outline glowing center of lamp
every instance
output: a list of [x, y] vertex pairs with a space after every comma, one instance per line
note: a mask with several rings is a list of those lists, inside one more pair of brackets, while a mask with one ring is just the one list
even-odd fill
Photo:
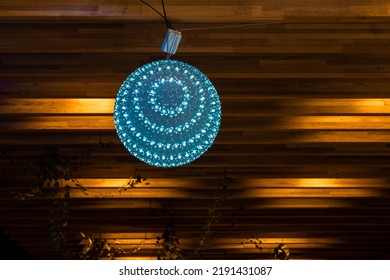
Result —
[[218, 132], [221, 119], [221, 106], [217, 92], [208, 78], [196, 68], [183, 62], [171, 60], [160, 60], [142, 66], [129, 75], [120, 88], [116, 99], [114, 111], [114, 119], [116, 130], [120, 139], [128, 151], [141, 160], [151, 165], [162, 167], [173, 167], [186, 164], [196, 159], [206, 151], [212, 144]]

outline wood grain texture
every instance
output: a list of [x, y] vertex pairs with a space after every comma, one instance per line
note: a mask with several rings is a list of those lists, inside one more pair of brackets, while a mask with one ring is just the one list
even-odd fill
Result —
[[[121, 259], [156, 259], [158, 252], [153, 240], [162, 233], [170, 219], [165, 213], [173, 211], [184, 255], [190, 258], [199, 241], [210, 208], [225, 184], [225, 201], [218, 209], [222, 216], [219, 223], [214, 225], [215, 236], [202, 256], [206, 259], [270, 259], [273, 247], [283, 240], [291, 250], [291, 259], [388, 259], [390, 226], [390, 4], [384, 0], [351, 1], [283, 0], [198, 1], [180, 0], [166, 1], [168, 15], [174, 26], [182, 31], [183, 37], [176, 55], [172, 58], [192, 64], [208, 76], [218, 91], [222, 105], [221, 129], [212, 147], [196, 161], [182, 167], [163, 169], [147, 165], [130, 155], [120, 142], [115, 130], [112, 113], [117, 91], [125, 78], [144, 63], [165, 58], [160, 49], [166, 30], [161, 18], [139, 1], [90, 0], [50, 1], [2, 0], [0, 11], [0, 228], [36, 259], [64, 259], [66, 251], [75, 251], [83, 245], [80, 231], [121, 243], [128, 252]], [[50, 192], [20, 201], [14, 197], [37, 187], [39, 181], [36, 175], [38, 162], [55, 146], [59, 155], [69, 160], [86, 153], [74, 175], [87, 189], [88, 196], [75, 189], [71, 193], [68, 224], [65, 230], [67, 241], [59, 252], [55, 250], [47, 231], [53, 199]], [[149, 184], [118, 192], [134, 173], [149, 178]], [[260, 237], [266, 249], [260, 254], [252, 245], [240, 243], [251, 237]], [[147, 239], [138, 253], [131, 253], [132, 249]], [[160, 9], [160, 1], [150, 0], [149, 3]]]

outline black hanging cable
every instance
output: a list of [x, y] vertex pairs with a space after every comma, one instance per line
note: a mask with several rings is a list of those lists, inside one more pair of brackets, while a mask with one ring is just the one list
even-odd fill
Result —
[[252, 23], [244, 24], [230, 25], [212, 26], [203, 27], [185, 28], [180, 28], [177, 30], [182, 31], [203, 30], [218, 29], [223, 29], [236, 28], [254, 26], [270, 25], [275, 24], [281, 24], [284, 22], [263, 22], [261, 23]]
[[178, 29], [174, 28], [172, 24], [168, 19], [166, 13], [165, 5], [164, 0], [161, 0], [162, 5], [164, 14], [161, 13], [156, 9], [152, 6], [146, 2], [142, 0], [140, 0], [141, 2], [151, 8], [163, 18], [166, 24], [167, 28], [176, 30], [181, 31], [203, 30], [216, 29], [238, 28], [240, 27], [257, 26], [265, 25], [280, 24], [284, 22], [270, 22], [254, 23], [244, 24], [230, 25], [214, 26], [202, 27], [186, 28], [182, 28]]
[[[166, 12], [164, 0], [161, 0], [161, 2], [163, 9], [164, 17], [167, 29], [174, 29], [172, 25], [169, 21], [167, 17]], [[165, 58], [166, 60], [170, 59], [170, 58], [172, 54], [168, 51]], [[167, 42], [167, 49], [169, 50], [170, 49], [169, 44], [169, 39]]]
[[[165, 6], [164, 0], [161, 0], [161, 2], [163, 9], [164, 17], [167, 29], [170, 29], [171, 27], [171, 25], [167, 18]], [[170, 59], [171, 55], [169, 52], [169, 40], [167, 40], [167, 49], [168, 51], [165, 58], [166, 60]]]
[[142, 0], [140, 0], [142, 3], [146, 5], [152, 9], [157, 13], [165, 20], [166, 20], [166, 19], [163, 14], [162, 14], [152, 6], [146, 2]]
[[164, 0], [161, 0], [162, 5], [163, 9], [164, 17], [167, 28], [171, 28], [171, 25], [167, 18], [165, 6]]
[[162, 5], [165, 19], [167, 18], [166, 13], [165, 5], [164, 0], [161, 0]]
[[165, 20], [167, 17], [167, 12], [165, 10], [165, 5], [164, 0], [161, 0], [161, 4], [163, 7], [164, 14]]
[[170, 29], [175, 29], [172, 24], [168, 19], [166, 13], [165, 5], [164, 0], [161, 1], [163, 9], [164, 14], [161, 13], [156, 9], [152, 6], [146, 2], [142, 0], [140, 0], [142, 3], [146, 5], [152, 9], [161, 16], [164, 20], [167, 28]]
[[165, 59], [170, 59], [171, 55], [175, 53], [181, 38], [181, 32], [175, 28], [174, 28], [172, 24], [168, 19], [164, 0], [161, 0], [162, 10], [163, 8], [163, 14], [156, 9], [145, 1], [143, 0], [139, 0], [144, 4], [148, 6], [148, 7], [152, 9], [164, 19], [166, 25], [167, 31], [162, 48], [163, 51], [167, 53]]

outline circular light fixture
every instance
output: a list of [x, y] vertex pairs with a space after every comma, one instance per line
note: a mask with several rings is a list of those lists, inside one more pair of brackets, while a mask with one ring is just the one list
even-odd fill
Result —
[[186, 164], [198, 158], [211, 146], [219, 130], [221, 118], [221, 106], [216, 89], [205, 75], [195, 67], [180, 61], [170, 60], [161, 60], [143, 65], [128, 76], [121, 86], [117, 95], [114, 111], [114, 121], [117, 133], [121, 141], [131, 154], [150, 165], [161, 167], [173, 167]]

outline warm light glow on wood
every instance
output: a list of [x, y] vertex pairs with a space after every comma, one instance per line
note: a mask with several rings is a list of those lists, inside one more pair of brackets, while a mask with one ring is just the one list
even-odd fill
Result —
[[40, 115], [45, 114], [113, 114], [114, 103], [114, 99], [106, 98], [61, 98], [57, 99], [51, 98], [11, 98], [3, 98], [0, 102], [0, 114], [36, 114]]
[[[162, 188], [175, 188], [173, 189], [182, 188], [205, 188], [209, 187], [204, 185], [205, 181], [199, 180], [174, 179], [159, 179], [147, 178], [147, 181], [137, 184], [137, 187], [141, 187]], [[130, 181], [135, 179], [129, 178], [114, 178], [116, 179], [110, 178], [82, 178], [77, 180], [82, 184], [89, 187], [98, 188], [111, 188], [116, 189]]]
[[0, 128], [6, 129], [17, 130], [59, 130], [63, 129], [84, 130], [114, 130], [114, 121], [112, 116], [92, 116], [86, 115], [88, 116], [32, 116], [27, 118], [23, 121], [16, 122], [12, 124], [6, 123], [0, 123]]
[[[231, 191], [236, 199], [255, 198], [323, 198], [352, 197], [379, 197], [382, 195], [380, 191], [373, 189], [366, 189], [336, 188], [332, 189], [306, 188], [261, 188], [257, 189], [253, 188], [252, 189]], [[77, 198], [108, 198], [112, 197], [121, 198], [151, 198], [155, 199], [159, 198], [192, 199], [208, 199], [216, 193], [214, 189], [207, 191], [200, 189], [174, 189], [170, 188], [136, 187], [126, 191], [120, 192], [111, 188], [89, 188], [88, 191], [89, 197], [80, 192], [76, 191], [72, 193], [72, 197]]]
[[[152, 257], [148, 257], [136, 256], [127, 256], [125, 257], [116, 257], [115, 260], [157, 260], [157, 257], [156, 256]], [[107, 260], [109, 259], [108, 257]]]
[[[12, 114], [14, 113], [29, 114], [113, 114], [114, 98], [3, 98], [0, 102], [0, 114]], [[311, 107], [317, 109], [312, 113], [337, 113], [335, 112], [343, 113], [348, 112], [363, 113], [390, 113], [390, 99], [320, 99], [300, 98], [298, 99], [290, 99], [286, 100], [280, 99], [275, 99], [267, 102], [272, 105], [277, 106], [282, 110], [286, 110], [289, 108], [304, 107]], [[222, 95], [221, 101], [229, 100], [235, 96], [228, 96], [224, 97]], [[249, 98], [245, 96], [237, 101], [247, 100]], [[259, 100], [257, 96], [252, 96], [249, 99]]]
[[[157, 236], [160, 236], [160, 234], [154, 233], [148, 233], [146, 238], [126, 238], [127, 233], [120, 233], [122, 234], [114, 233], [95, 233], [91, 234], [92, 238], [98, 237], [109, 240], [112, 244], [116, 244], [122, 246], [128, 246], [128, 247], [136, 245], [143, 243], [145, 247], [146, 246], [154, 246]], [[287, 244], [295, 244], [303, 246], [314, 243], [322, 244], [333, 243], [335, 244], [343, 242], [337, 238], [308, 237], [300, 238], [302, 237], [290, 237], [284, 238], [280, 237], [270, 238], [262, 238], [260, 232], [258, 237], [259, 237], [264, 245], [267, 247], [271, 245], [279, 243], [283, 240]], [[213, 246], [220, 245], [233, 244], [242, 248], [245, 247], [250, 247], [254, 245], [249, 244], [241, 244], [245, 239], [240, 238], [220, 237], [212, 242]], [[194, 238], [187, 238], [185, 235], [180, 238], [180, 244], [189, 244], [193, 242]], [[87, 240], [82, 240], [79, 244], [87, 244]]]
[[329, 197], [327, 198], [299, 198], [279, 198], [274, 200], [270, 200], [263, 202], [257, 206], [253, 206], [253, 209], [270, 209], [268, 208], [275, 209], [316, 209], [327, 208], [325, 209], [334, 208], [352, 208], [356, 206], [355, 202], [349, 201], [342, 199]]
[[385, 188], [388, 183], [386, 179], [380, 178], [375, 179], [371, 178], [275, 178], [266, 178], [264, 179], [246, 179], [244, 184], [248, 187], [263, 187], [284, 188], [288, 187], [293, 188], [311, 188], [315, 187], [320, 188], [380, 188]]
[[245, 195], [242, 197], [255, 197], [257, 198], [266, 197], [317, 197], [321, 198], [340, 197], [380, 197], [381, 193], [377, 190], [359, 189], [352, 189], [348, 188], [344, 189], [337, 188], [331, 189], [321, 189], [315, 188], [311, 189], [307, 188], [301, 189], [280, 189], [282, 188], [274, 189], [267, 189], [250, 189], [245, 191]]
[[[247, 134], [253, 131], [297, 130], [316, 130], [320, 129], [327, 130], [354, 130], [358, 129], [373, 130], [390, 130], [390, 116], [364, 116], [359, 117], [345, 116], [306, 116], [304, 117], [275, 118], [272, 122], [265, 123], [256, 127], [246, 125], [245, 123], [240, 127], [242, 120], [236, 119], [226, 119], [225, 123], [229, 122], [231, 126], [225, 128], [222, 124], [221, 131], [247, 131]], [[0, 122], [0, 128], [12, 130], [23, 130], [61, 129], [104, 130], [114, 130], [113, 116], [86, 116], [32, 116], [23, 120], [11, 124], [8, 122]], [[360, 132], [350, 131], [350, 135], [362, 133]], [[332, 132], [320, 132], [331, 135]], [[345, 139], [347, 142], [349, 139]]]

